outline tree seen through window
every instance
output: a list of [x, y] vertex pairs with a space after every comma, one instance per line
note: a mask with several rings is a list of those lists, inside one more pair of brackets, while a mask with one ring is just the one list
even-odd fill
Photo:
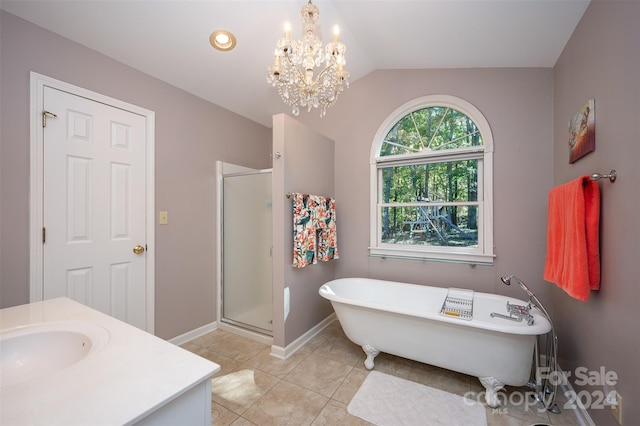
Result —
[[[399, 164], [392, 163], [379, 167], [381, 175], [381, 237], [383, 243], [446, 246], [476, 247], [478, 243], [478, 158], [463, 159], [450, 161], [443, 161], [449, 158], [438, 154], [455, 153], [461, 149], [482, 145], [482, 138], [476, 124], [464, 114], [452, 108], [435, 106], [419, 109], [404, 116], [389, 131], [381, 144], [380, 157], [403, 156], [407, 158]], [[409, 159], [415, 156], [415, 165]]]

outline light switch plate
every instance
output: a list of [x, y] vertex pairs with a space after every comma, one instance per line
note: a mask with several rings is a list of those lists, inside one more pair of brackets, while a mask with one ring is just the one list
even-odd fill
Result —
[[160, 211], [159, 214], [159, 223], [160, 225], [164, 225], [168, 224], [168, 212], [166, 211]]

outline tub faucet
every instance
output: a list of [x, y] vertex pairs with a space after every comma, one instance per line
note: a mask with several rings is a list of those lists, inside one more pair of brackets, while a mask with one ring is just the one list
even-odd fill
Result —
[[534, 304], [533, 300], [537, 300], [536, 296], [532, 292], [525, 283], [513, 275], [509, 276], [505, 276], [501, 277], [502, 282], [510, 286], [512, 280], [516, 280], [523, 290], [528, 294], [529, 298], [527, 305], [518, 305], [507, 302], [507, 310], [509, 314], [509, 317], [496, 313], [491, 313], [491, 317], [499, 316], [498, 317], [511, 319], [517, 321], [521, 321], [525, 318], [529, 326], [533, 325], [535, 321], [530, 312], [531, 308]]
[[535, 321], [534, 317], [530, 313], [531, 303], [525, 306], [526, 305], [511, 304], [508, 300], [506, 306], [509, 315], [505, 315], [500, 313], [495, 312], [491, 312], [490, 315], [491, 318], [497, 317], [514, 321], [520, 322], [524, 319], [526, 319], [528, 325], [530, 326], [534, 325]]
[[511, 281], [515, 280], [520, 286], [529, 296], [529, 306], [534, 306], [538, 308], [551, 323], [551, 317], [540, 301], [537, 297], [528, 287], [524, 282], [514, 275], [509, 276], [501, 277], [501, 281], [507, 285], [511, 285]]

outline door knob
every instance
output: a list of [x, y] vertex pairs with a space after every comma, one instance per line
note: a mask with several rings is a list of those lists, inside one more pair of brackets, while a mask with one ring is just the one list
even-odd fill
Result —
[[133, 252], [136, 254], [141, 254], [145, 251], [145, 247], [140, 245], [136, 245], [133, 249]]

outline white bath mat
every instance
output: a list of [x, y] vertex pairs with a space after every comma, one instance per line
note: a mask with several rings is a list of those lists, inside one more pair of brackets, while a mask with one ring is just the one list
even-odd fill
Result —
[[348, 406], [348, 412], [378, 426], [460, 425], [486, 426], [486, 411], [482, 404], [453, 394], [399, 378], [374, 371], [371, 371]]

